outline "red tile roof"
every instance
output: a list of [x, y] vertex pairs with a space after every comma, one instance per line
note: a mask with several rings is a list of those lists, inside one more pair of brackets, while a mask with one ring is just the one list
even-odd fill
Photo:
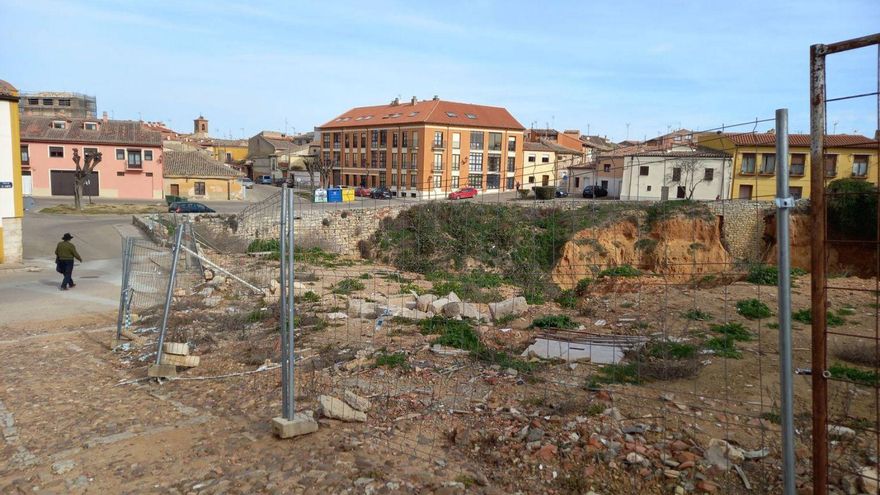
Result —
[[375, 106], [353, 108], [319, 127], [321, 130], [360, 127], [373, 127], [387, 125], [416, 124], [434, 124], [473, 127], [524, 130], [523, 126], [504, 108], [439, 100], [422, 100], [414, 103], [408, 102]]
[[19, 94], [16, 88], [9, 83], [3, 80], [0, 80], [0, 99], [8, 100], [13, 101], [18, 101]]
[[[53, 142], [68, 143], [133, 145], [162, 147], [162, 134], [157, 131], [151, 130], [138, 121], [131, 121], [91, 119], [75, 119], [59, 117], [40, 117], [23, 115], [20, 120], [21, 141]], [[83, 122], [93, 122], [98, 124], [98, 130], [90, 130], [84, 129]], [[65, 121], [64, 128], [60, 129], [53, 127], [53, 121]]]
[[[776, 137], [775, 133], [728, 133], [724, 135], [729, 138], [734, 144], [741, 146], [775, 146], [776, 142]], [[857, 147], [861, 145], [869, 146], [877, 142], [868, 137], [860, 135], [838, 134], [832, 134], [825, 137], [825, 143], [826, 147]], [[811, 141], [809, 134], [789, 134], [789, 146], [794, 147], [810, 147]]]

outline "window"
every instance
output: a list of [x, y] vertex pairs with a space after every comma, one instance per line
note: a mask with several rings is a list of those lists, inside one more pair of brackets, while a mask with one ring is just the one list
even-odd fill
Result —
[[741, 174], [755, 174], [756, 155], [753, 153], [745, 153], [742, 155], [741, 166]]
[[121, 171], [117, 172], [116, 171], [116, 175], [121, 177], [125, 175], [125, 173]]
[[412, 147], [417, 149], [419, 145], [418, 135], [417, 131], [413, 131], [412, 134]]
[[407, 148], [408, 140], [408, 134], [410, 134], [406, 131], [401, 132], [401, 145], [403, 148]]
[[22, 164], [25, 165], [29, 164], [29, 149], [27, 145], [20, 145], [21, 161]]
[[124, 160], [125, 158], [125, 150], [121, 149], [116, 149], [116, 159], [119, 160]]
[[803, 188], [800, 186], [793, 186], [789, 188], [790, 195], [793, 199], [797, 200], [802, 198], [802, 194]]
[[[147, 161], [151, 161], [152, 159], [152, 151], [147, 150], [149, 151], [144, 151], [144, 160]], [[225, 153], [225, 158], [226, 162], [231, 162], [232, 160], [232, 155], [229, 151]]]
[[836, 177], [837, 173], [837, 155], [826, 155], [824, 161], [825, 169], [825, 173], [826, 177]]
[[365, 148], [367, 145], [366, 132], [362, 132], [360, 135], [360, 147]]
[[397, 186], [397, 174], [392, 174], [391, 179], [391, 186]]
[[461, 136], [460, 133], [452, 133], [452, 148], [455, 149], [460, 149], [460, 140]]
[[433, 164], [433, 170], [436, 171], [441, 171], [443, 167], [442, 158], [442, 154], [438, 153], [434, 153]]
[[66, 127], [66, 122], [64, 121], [53, 121], [52, 123], [52, 127], [56, 129], [65, 129]]
[[675, 166], [672, 170], [672, 176], [671, 181], [674, 182], [680, 182], [681, 180], [681, 168]]
[[791, 154], [790, 171], [790, 176], [803, 176], [805, 171], [805, 166], [806, 154]]
[[391, 158], [392, 156], [392, 160], [391, 167], [392, 165], [392, 170], [396, 170], [397, 169], [398, 159], [398, 154], [396, 153], [392, 153]]
[[606, 172], [610, 172], [611, 170], [611, 165], [609, 164], [604, 164], [603, 167], [603, 171]]
[[410, 178], [411, 179], [410, 183], [411, 187], [416, 187], [417, 185], [417, 175], [414, 173], [413, 173]]
[[852, 172], [853, 177], [867, 177], [868, 161], [868, 155], [854, 155], [853, 165]]
[[647, 185], [646, 187], [646, 191], [650, 192], [652, 190], [652, 186], [651, 185]]
[[49, 156], [55, 158], [63, 158], [64, 154], [64, 148], [62, 147], [54, 146], [50, 146], [49, 149]]
[[500, 172], [501, 156], [497, 155], [488, 155], [488, 171], [496, 173]]
[[392, 146], [393, 148], [397, 148], [398, 146], [398, 134], [397, 132], [393, 132], [392, 135]]
[[506, 180], [506, 190], [513, 190], [515, 186], [514, 179], [515, 181], [514, 177], [507, 177]]
[[455, 112], [447, 111], [446, 114], [449, 117], [453, 118], [457, 117], [457, 114]]
[[545, 154], [543, 156], [542, 154], [541, 161], [543, 163], [549, 163], [550, 161], [549, 155]]
[[84, 122], [83, 125], [83, 129], [88, 130], [97, 130], [98, 128], [98, 124], [94, 122]]
[[146, 174], [145, 172], [146, 177], [153, 177], [153, 173], [151, 172], [147, 172]]
[[714, 179], [714, 169], [712, 168], [707, 168], [705, 169], [704, 170], [704, 181], [713, 181]]
[[380, 187], [386, 187], [387, 183], [387, 178], [385, 173], [381, 173], [379, 179], [380, 183]]
[[54, 100], [50, 98], [46, 98], [48, 99], [43, 99], [42, 102], [44, 106], [52, 106], [54, 102]]
[[37, 98], [29, 98], [28, 100], [28, 104], [31, 105], [38, 105], [39, 103], [39, 99]]
[[483, 153], [470, 153], [469, 158], [469, 170], [472, 172], [482, 172], [483, 168]]
[[470, 135], [470, 150], [482, 150], [484, 142], [484, 134], [481, 132], [472, 131]]
[[452, 157], [452, 163], [451, 163], [453, 172], [454, 171], [459, 171], [460, 169], [461, 159], [460, 154], [453, 154]]
[[323, 148], [329, 148], [330, 146], [330, 135], [328, 134], [324, 134], [322, 138], [323, 146]]
[[508, 138], [508, 151], [511, 152], [515, 152], [516, 150], [516, 136], [512, 136]]
[[459, 188], [459, 176], [453, 176], [451, 179], [451, 186], [454, 190], [455, 189]]
[[380, 147], [386, 147], [387, 143], [387, 131], [383, 130], [379, 131], [379, 143]]
[[97, 154], [99, 149], [95, 148], [83, 148], [83, 156], [93, 156]]
[[199, 196], [205, 195], [205, 182], [200, 182], [198, 181], [194, 183], [195, 195], [201, 195]]
[[775, 173], [775, 154], [771, 153], [762, 153], [762, 159], [761, 174], [771, 175]]
[[371, 130], [371, 148], [374, 149], [378, 148], [378, 146], [379, 134], [377, 130], [373, 130], [372, 132]]
[[350, 146], [350, 134], [346, 133], [344, 135], [344, 146], [345, 148], [349, 148]]
[[501, 151], [502, 147], [502, 133], [490, 132], [489, 135], [489, 151]]
[[475, 119], [478, 117], [474, 114], [470, 113], [467, 113], [465, 114], [468, 119]]
[[472, 187], [478, 188], [482, 188], [482, 176], [480, 175], [469, 175], [468, 178], [468, 185]]
[[535, 180], [534, 176], [529, 176], [527, 182], [530, 183], [534, 183], [535, 181]]
[[332, 136], [333, 140], [333, 148], [335, 149], [339, 149], [340, 145], [340, 134], [342, 133], [337, 132], [335, 134], [334, 132]]
[[135, 150], [129, 149], [127, 154], [128, 158], [127, 163], [129, 168], [141, 168], [142, 164], [142, 157], [141, 150]]
[[370, 156], [370, 167], [373, 168], [377, 168], [378, 166], [378, 155], [379, 155], [378, 151], [371, 151]]
[[438, 175], [434, 175], [433, 178], [433, 188], [438, 189], [442, 187], [442, 176]]
[[649, 167], [647, 166], [640, 166], [639, 169], [639, 175], [642, 176], [648, 176], [649, 174]]
[[367, 162], [366, 157], [366, 152], [361, 152], [360, 155], [360, 167], [362, 168], [366, 167]]
[[686, 188], [683, 186], [679, 186], [677, 187], [676, 198], [679, 199], [685, 199], [686, 197]]
[[515, 172], [516, 166], [516, 157], [514, 156], [508, 156], [507, 161], [507, 172]]
[[433, 147], [438, 148], [442, 148], [443, 146], [443, 133], [440, 131], [435, 131], [434, 136]]
[[418, 157], [417, 153], [412, 153], [411, 157], [410, 168], [414, 170], [418, 168], [418, 161], [417, 157]]
[[527, 161], [530, 163], [535, 163], [536, 159], [536, 155], [532, 155], [534, 154], [527, 156]]
[[600, 183], [600, 184], [602, 188], [607, 190], [608, 188], [608, 180], [602, 180]]

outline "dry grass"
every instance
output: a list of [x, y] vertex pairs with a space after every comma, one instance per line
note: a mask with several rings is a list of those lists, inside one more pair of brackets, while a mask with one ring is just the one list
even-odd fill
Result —
[[838, 344], [833, 349], [833, 353], [837, 358], [851, 363], [874, 368], [880, 367], [880, 358], [878, 358], [878, 352], [874, 345], [870, 345], [869, 341], [866, 339], [862, 341], [852, 341], [845, 344]]
[[162, 213], [167, 212], [167, 207], [159, 204], [147, 205], [123, 204], [87, 204], [82, 206], [82, 211], [77, 211], [73, 205], [62, 204], [41, 209], [39, 213], [52, 214], [116, 214], [120, 215], [127, 214], [139, 214]]

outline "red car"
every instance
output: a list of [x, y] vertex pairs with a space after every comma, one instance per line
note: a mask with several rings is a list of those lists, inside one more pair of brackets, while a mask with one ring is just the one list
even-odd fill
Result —
[[371, 189], [363, 187], [357, 187], [355, 190], [355, 196], [360, 197], [370, 197]]
[[460, 189], [459, 191], [451, 192], [448, 197], [451, 199], [458, 199], [473, 198], [477, 196], [478, 190], [472, 187], [468, 187]]

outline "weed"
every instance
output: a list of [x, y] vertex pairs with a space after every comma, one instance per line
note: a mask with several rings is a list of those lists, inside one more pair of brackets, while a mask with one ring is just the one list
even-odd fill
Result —
[[362, 273], [358, 278], [363, 280], [367, 280], [372, 279], [372, 276], [368, 273]]
[[577, 323], [570, 319], [570, 317], [566, 315], [546, 315], [538, 318], [534, 319], [530, 327], [535, 328], [548, 329], [546, 328], [567, 329], [573, 329], [578, 327]]
[[365, 287], [363, 283], [356, 279], [347, 278], [340, 281], [333, 286], [332, 292], [336, 294], [351, 294], [351, 293], [359, 290], [363, 290]]
[[389, 353], [383, 348], [376, 357], [375, 362], [375, 367], [382, 367], [408, 369], [409, 367], [407, 360], [406, 354], [403, 352]]
[[447, 325], [441, 334], [431, 343], [471, 351], [478, 351], [482, 349], [482, 345], [476, 332], [469, 324], [462, 325]]
[[546, 303], [546, 300], [543, 292], [532, 290], [526, 290], [523, 294], [526, 300], [529, 305], [542, 305]]
[[610, 384], [614, 383], [621, 384], [641, 384], [643, 380], [639, 372], [638, 363], [627, 363], [625, 364], [609, 364], [600, 369], [597, 374], [591, 378], [588, 388], [595, 389], [598, 384]]
[[598, 278], [615, 277], [636, 277], [641, 275], [641, 272], [630, 265], [626, 264], [623, 265], [615, 266], [599, 271]]
[[871, 386], [878, 386], [880, 383], [880, 377], [877, 372], [864, 370], [844, 365], [838, 363], [830, 367], [829, 371], [834, 378], [847, 380], [860, 385]]
[[[774, 286], [778, 284], [778, 267], [774, 265], [766, 265], [756, 264], [751, 267], [746, 278], [747, 281], [758, 285], [765, 285]], [[803, 269], [795, 268], [790, 273], [792, 278], [795, 278], [806, 273]]]
[[508, 324], [515, 320], [517, 316], [513, 314], [509, 314], [504, 316], [503, 316], [495, 320], [495, 324], [500, 327]]
[[624, 301], [619, 305], [621, 309], [622, 308], [626, 309], [633, 308], [635, 305], [635, 303], [630, 301]]
[[603, 413], [605, 409], [604, 405], [600, 403], [592, 403], [586, 408], [585, 413], [588, 416], [592, 417], [597, 416]]
[[448, 331], [456, 332], [471, 328], [470, 324], [462, 320], [456, 320], [448, 319], [438, 315], [436, 315], [431, 318], [421, 320], [419, 323], [420, 330], [423, 335], [442, 334]]
[[405, 317], [399, 316], [393, 316], [390, 320], [391, 323], [402, 325], [412, 325], [418, 323], [417, 320]]
[[280, 251], [279, 243], [279, 239], [256, 239], [251, 242], [246, 251], [250, 253], [255, 252], [261, 252]]
[[442, 272], [433, 272], [426, 275], [426, 279], [434, 282], [432, 292], [438, 294], [447, 294], [452, 291], [464, 300], [476, 302], [491, 302], [497, 300], [500, 296], [497, 290], [489, 290], [501, 286], [504, 280], [500, 275], [480, 270], [461, 274], [453, 274]]
[[419, 295], [426, 293], [424, 289], [418, 285], [413, 283], [405, 283], [400, 286], [400, 292], [405, 293], [413, 292]]
[[682, 316], [687, 319], [697, 321], [707, 321], [712, 319], [712, 315], [699, 309], [690, 309], [683, 314]]
[[300, 296], [295, 296], [295, 302], [316, 303], [320, 301], [321, 297], [313, 291], [309, 290]]
[[575, 287], [574, 292], [579, 296], [584, 296], [588, 293], [590, 285], [592, 284], [592, 279], [588, 278], [583, 278], [578, 281]]
[[771, 410], [773, 411], [768, 411], [761, 414], [760, 418], [770, 422], [774, 424], [781, 424], [781, 416], [780, 412], [776, 410]]
[[767, 324], [767, 328], [770, 329], [779, 329], [779, 324], [775, 322], [772, 322]]
[[707, 221], [714, 221], [715, 217], [705, 204], [691, 200], [683, 200], [679, 201], [669, 201], [657, 202], [652, 204], [646, 208], [646, 227], [650, 230], [659, 222], [677, 216], [684, 216], [688, 218], [698, 218]]
[[[811, 324], [812, 320], [811, 309], [805, 308], [792, 313], [792, 319], [795, 321], [806, 324]], [[841, 326], [846, 323], [845, 319], [837, 314], [836, 314], [831, 311], [826, 312], [826, 324], [829, 326]]]
[[563, 308], [570, 309], [574, 309], [577, 305], [578, 300], [574, 290], [568, 289], [562, 291], [558, 297], [556, 298], [556, 302]]
[[717, 325], [712, 325], [711, 330], [730, 338], [735, 341], [751, 341], [754, 337], [752, 333], [745, 328], [742, 324], [734, 322], [728, 322], [728, 323]]
[[697, 354], [697, 348], [693, 345], [669, 341], [656, 341], [646, 344], [643, 350], [643, 354], [651, 358], [664, 359], [673, 359], [678, 360], [695, 358]]
[[258, 322], [270, 316], [270, 313], [267, 311], [263, 311], [259, 309], [256, 309], [247, 314], [245, 318], [246, 322], [253, 323]]
[[504, 351], [499, 351], [487, 348], [480, 344], [480, 348], [474, 352], [474, 357], [484, 362], [497, 365], [504, 369], [511, 368], [516, 370], [521, 373], [528, 373], [533, 371], [536, 365], [530, 362], [522, 360], [512, 356]]
[[764, 303], [755, 298], [751, 299], [737, 301], [736, 306], [737, 312], [746, 318], [754, 320], [768, 317], [772, 314], [769, 307]]
[[742, 356], [742, 352], [736, 348], [735, 340], [731, 335], [726, 335], [721, 337], [713, 337], [706, 341], [706, 347], [714, 352], [717, 356], [725, 358], [740, 359]]

